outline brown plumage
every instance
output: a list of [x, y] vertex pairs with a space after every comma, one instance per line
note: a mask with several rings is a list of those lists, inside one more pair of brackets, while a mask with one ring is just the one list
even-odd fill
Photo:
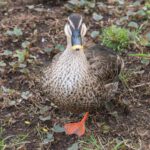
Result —
[[[84, 37], [86, 30], [86, 26], [83, 24], [81, 15], [74, 14], [69, 17], [69, 23], [65, 27], [65, 31], [67, 38], [67, 47], [65, 51], [56, 55], [50, 65], [44, 69], [42, 79], [41, 81], [43, 89], [49, 98], [51, 102], [55, 103], [61, 109], [76, 112], [93, 111], [99, 109], [102, 104], [113, 97], [118, 87], [118, 82], [116, 81], [118, 74], [119, 76], [120, 71], [123, 66], [123, 62], [121, 58], [110, 49], [103, 47], [105, 46], [97, 45], [87, 49], [82, 48], [79, 44], [84, 45]], [[75, 18], [81, 18], [81, 21], [76, 21]]]

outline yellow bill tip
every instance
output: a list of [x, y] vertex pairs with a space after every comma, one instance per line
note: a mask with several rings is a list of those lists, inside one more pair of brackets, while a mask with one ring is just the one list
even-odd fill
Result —
[[73, 51], [74, 50], [79, 49], [83, 49], [83, 46], [81, 45], [76, 45], [72, 46]]

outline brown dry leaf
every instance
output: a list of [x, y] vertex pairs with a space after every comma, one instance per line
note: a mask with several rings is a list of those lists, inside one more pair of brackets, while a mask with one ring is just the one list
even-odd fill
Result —
[[108, 0], [108, 3], [111, 4], [115, 3], [117, 1], [115, 0]]

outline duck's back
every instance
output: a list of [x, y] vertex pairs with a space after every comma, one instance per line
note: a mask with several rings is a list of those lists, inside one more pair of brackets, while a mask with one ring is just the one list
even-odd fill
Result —
[[113, 50], [103, 46], [99, 44], [91, 47], [86, 50], [85, 51], [86, 56], [90, 65], [90, 68], [92, 72], [96, 76], [102, 81], [107, 84], [107, 83], [111, 83], [111, 82], [115, 81], [115, 80], [119, 74], [124, 65], [124, 63], [121, 57], [114, 52]]

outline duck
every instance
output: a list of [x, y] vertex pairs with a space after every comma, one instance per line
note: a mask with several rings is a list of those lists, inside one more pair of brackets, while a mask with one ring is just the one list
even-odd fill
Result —
[[43, 69], [43, 74], [40, 80], [42, 84], [42, 89], [46, 94], [50, 100], [52, 102], [60, 108], [60, 109], [74, 113], [85, 113], [81, 121], [71, 123], [67, 123], [63, 126], [67, 135], [75, 134], [80, 137], [85, 134], [85, 123], [88, 117], [90, 112], [99, 111], [102, 105], [114, 97], [118, 88], [118, 77], [124, 65], [123, 59], [118, 55], [111, 49], [107, 48], [100, 44], [96, 44], [86, 49], [86, 44], [85, 37], [87, 30], [86, 26], [81, 15], [77, 13], [74, 13], [69, 16], [65, 25], [64, 30], [67, 40], [67, 44], [66, 49], [62, 52], [56, 54], [48, 66]]

